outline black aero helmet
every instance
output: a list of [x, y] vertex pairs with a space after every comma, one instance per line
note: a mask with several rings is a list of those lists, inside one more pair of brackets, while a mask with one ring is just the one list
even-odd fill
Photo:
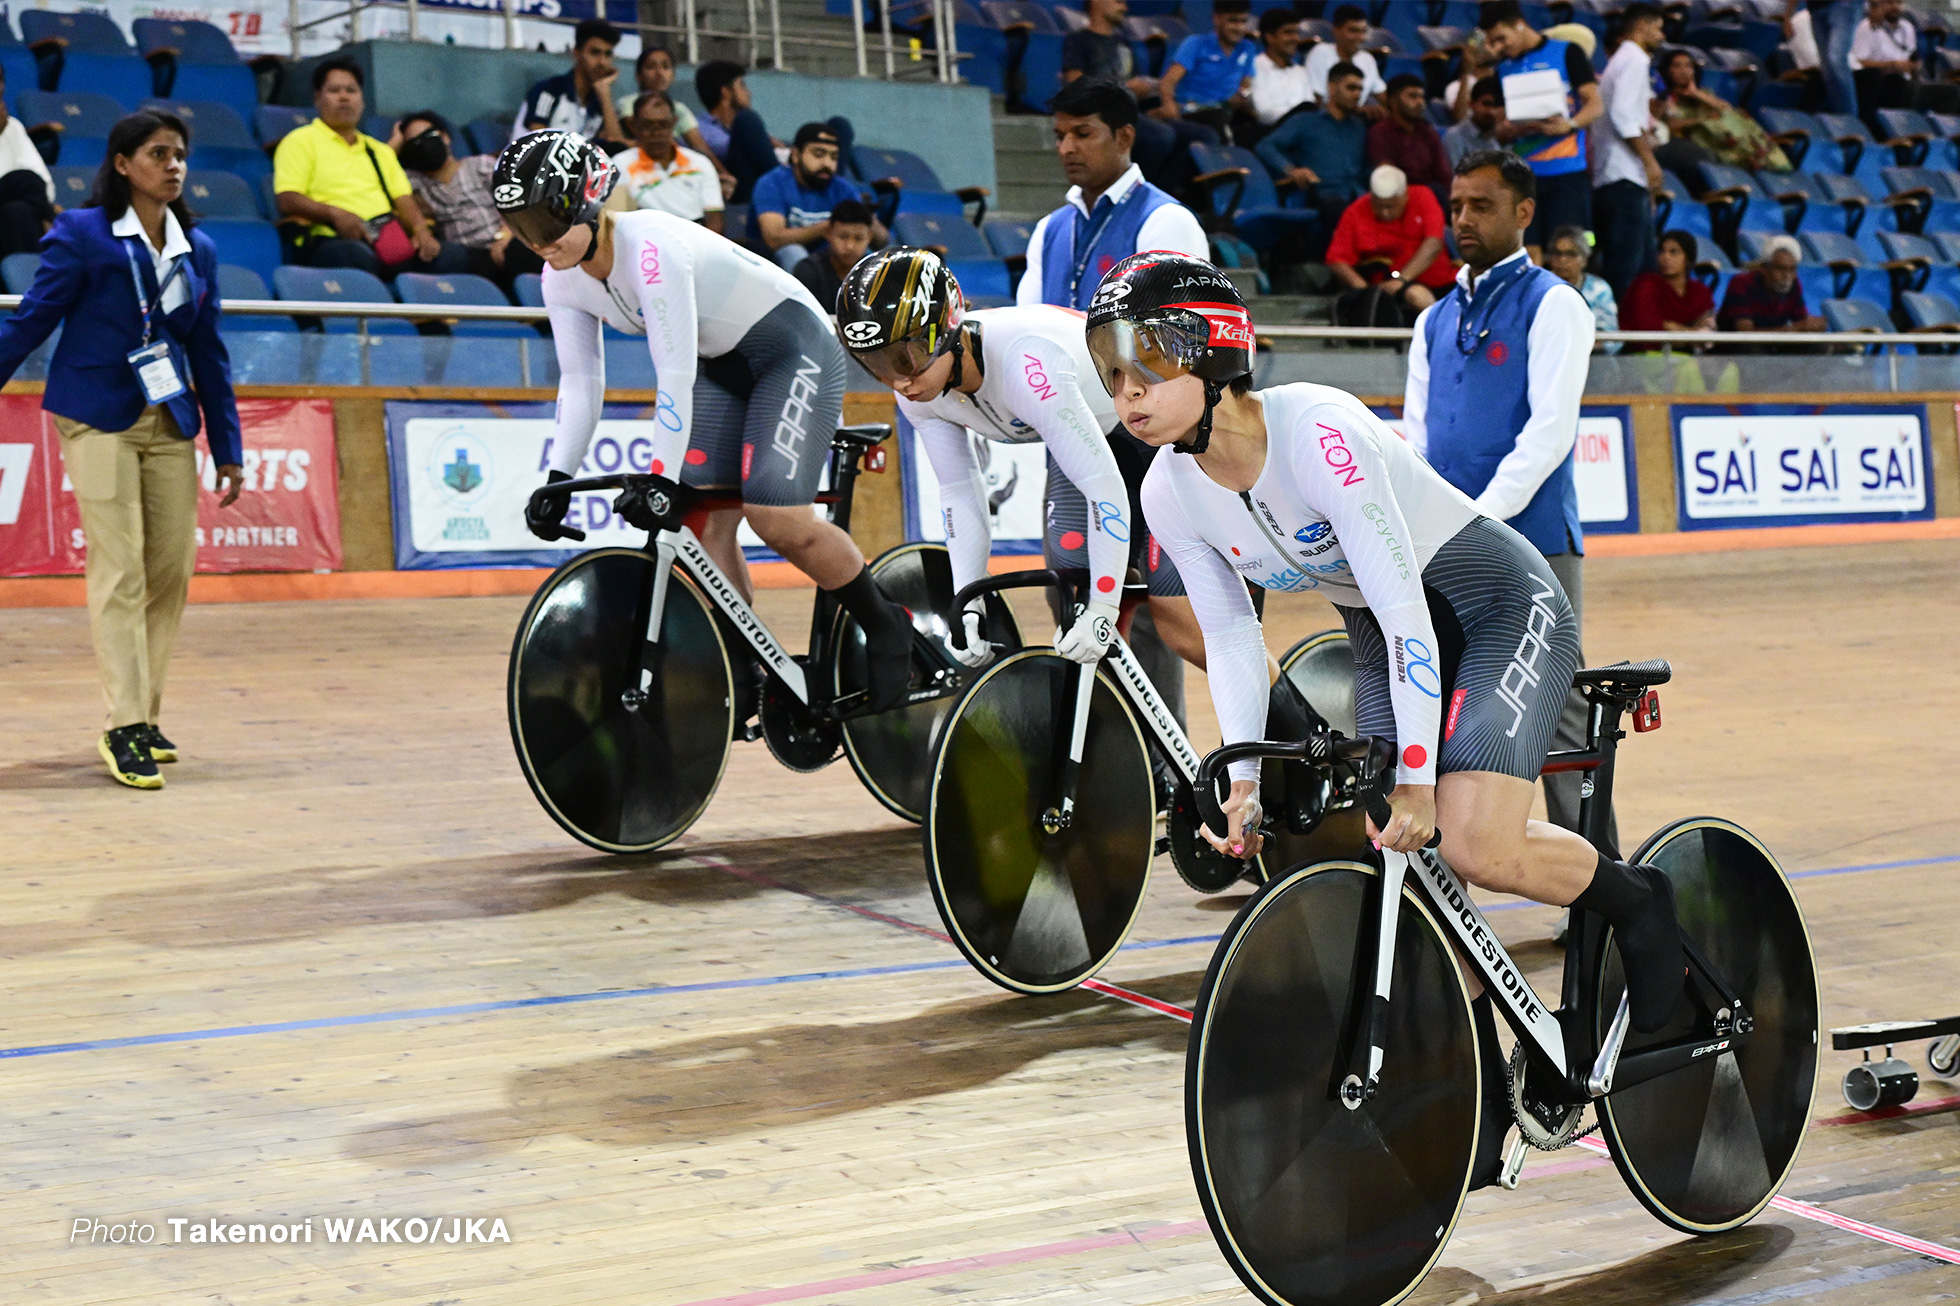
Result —
[[1166, 251], [1147, 251], [1133, 255], [1114, 266], [1102, 280], [1087, 314], [1086, 342], [1104, 386], [1114, 396], [1119, 375], [1149, 386], [1189, 373], [1205, 383], [1206, 407], [1194, 440], [1177, 446], [1182, 452], [1201, 453], [1208, 443], [1212, 413], [1226, 383], [1251, 374], [1254, 337], [1247, 307], [1233, 282], [1213, 265], [1188, 255]]
[[527, 245], [540, 248], [557, 242], [575, 225], [594, 224], [619, 175], [606, 153], [578, 134], [560, 130], [542, 130], [509, 143], [498, 157], [492, 180], [492, 199], [510, 230]]
[[927, 249], [898, 246], [874, 252], [861, 259], [846, 276], [835, 305], [838, 334], [845, 347], [866, 369], [882, 379], [919, 376], [948, 349], [958, 351], [966, 304], [956, 278], [938, 256]]

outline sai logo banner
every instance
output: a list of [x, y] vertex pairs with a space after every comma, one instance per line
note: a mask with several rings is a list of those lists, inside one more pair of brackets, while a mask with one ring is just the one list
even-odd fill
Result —
[[1934, 515], [1924, 406], [1677, 405], [1674, 409], [1680, 528], [1684, 530], [1732, 527], [1921, 519]]

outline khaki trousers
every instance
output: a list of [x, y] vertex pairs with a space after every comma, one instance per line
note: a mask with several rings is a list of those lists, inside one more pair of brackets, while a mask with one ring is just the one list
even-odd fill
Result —
[[198, 482], [193, 441], [183, 439], [167, 409], [150, 405], [126, 431], [107, 432], [56, 415], [66, 469], [78, 501], [86, 543], [86, 578], [91, 631], [102, 679], [109, 728], [157, 721], [166, 673], [195, 566]]

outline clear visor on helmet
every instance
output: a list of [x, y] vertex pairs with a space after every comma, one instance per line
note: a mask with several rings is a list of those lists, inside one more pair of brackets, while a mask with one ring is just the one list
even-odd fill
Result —
[[520, 241], [534, 249], [543, 249], [554, 244], [565, 236], [572, 224], [564, 219], [550, 213], [545, 205], [540, 204], [522, 209], [501, 211], [500, 215], [504, 223]]
[[888, 381], [895, 378], [914, 378], [924, 373], [933, 363], [941, 352], [930, 343], [937, 333], [912, 337], [872, 349], [851, 351], [857, 361], [879, 379]]
[[1117, 319], [1088, 328], [1086, 342], [1103, 385], [1112, 396], [1117, 392], [1116, 378], [1123, 375], [1142, 385], [1154, 385], [1188, 373], [1203, 355], [1207, 344], [1203, 336], [1169, 322], [1141, 323]]

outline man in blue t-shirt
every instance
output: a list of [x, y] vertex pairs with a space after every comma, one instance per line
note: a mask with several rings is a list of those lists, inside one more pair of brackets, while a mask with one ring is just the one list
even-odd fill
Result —
[[[767, 249], [784, 269], [792, 269], [825, 241], [832, 209], [841, 202], [864, 198], [856, 185], [838, 176], [840, 145], [836, 131], [825, 123], [810, 123], [800, 126], [793, 140], [789, 161], [758, 178], [751, 197], [749, 240]], [[874, 245], [882, 244], [887, 234], [874, 215], [871, 226]]]
[[1173, 55], [1161, 81], [1163, 104], [1155, 113], [1164, 118], [1189, 117], [1226, 133], [1233, 111], [1250, 111], [1250, 87], [1259, 45], [1246, 34], [1250, 21], [1250, 0], [1216, 0], [1212, 7], [1213, 33], [1187, 36]]

